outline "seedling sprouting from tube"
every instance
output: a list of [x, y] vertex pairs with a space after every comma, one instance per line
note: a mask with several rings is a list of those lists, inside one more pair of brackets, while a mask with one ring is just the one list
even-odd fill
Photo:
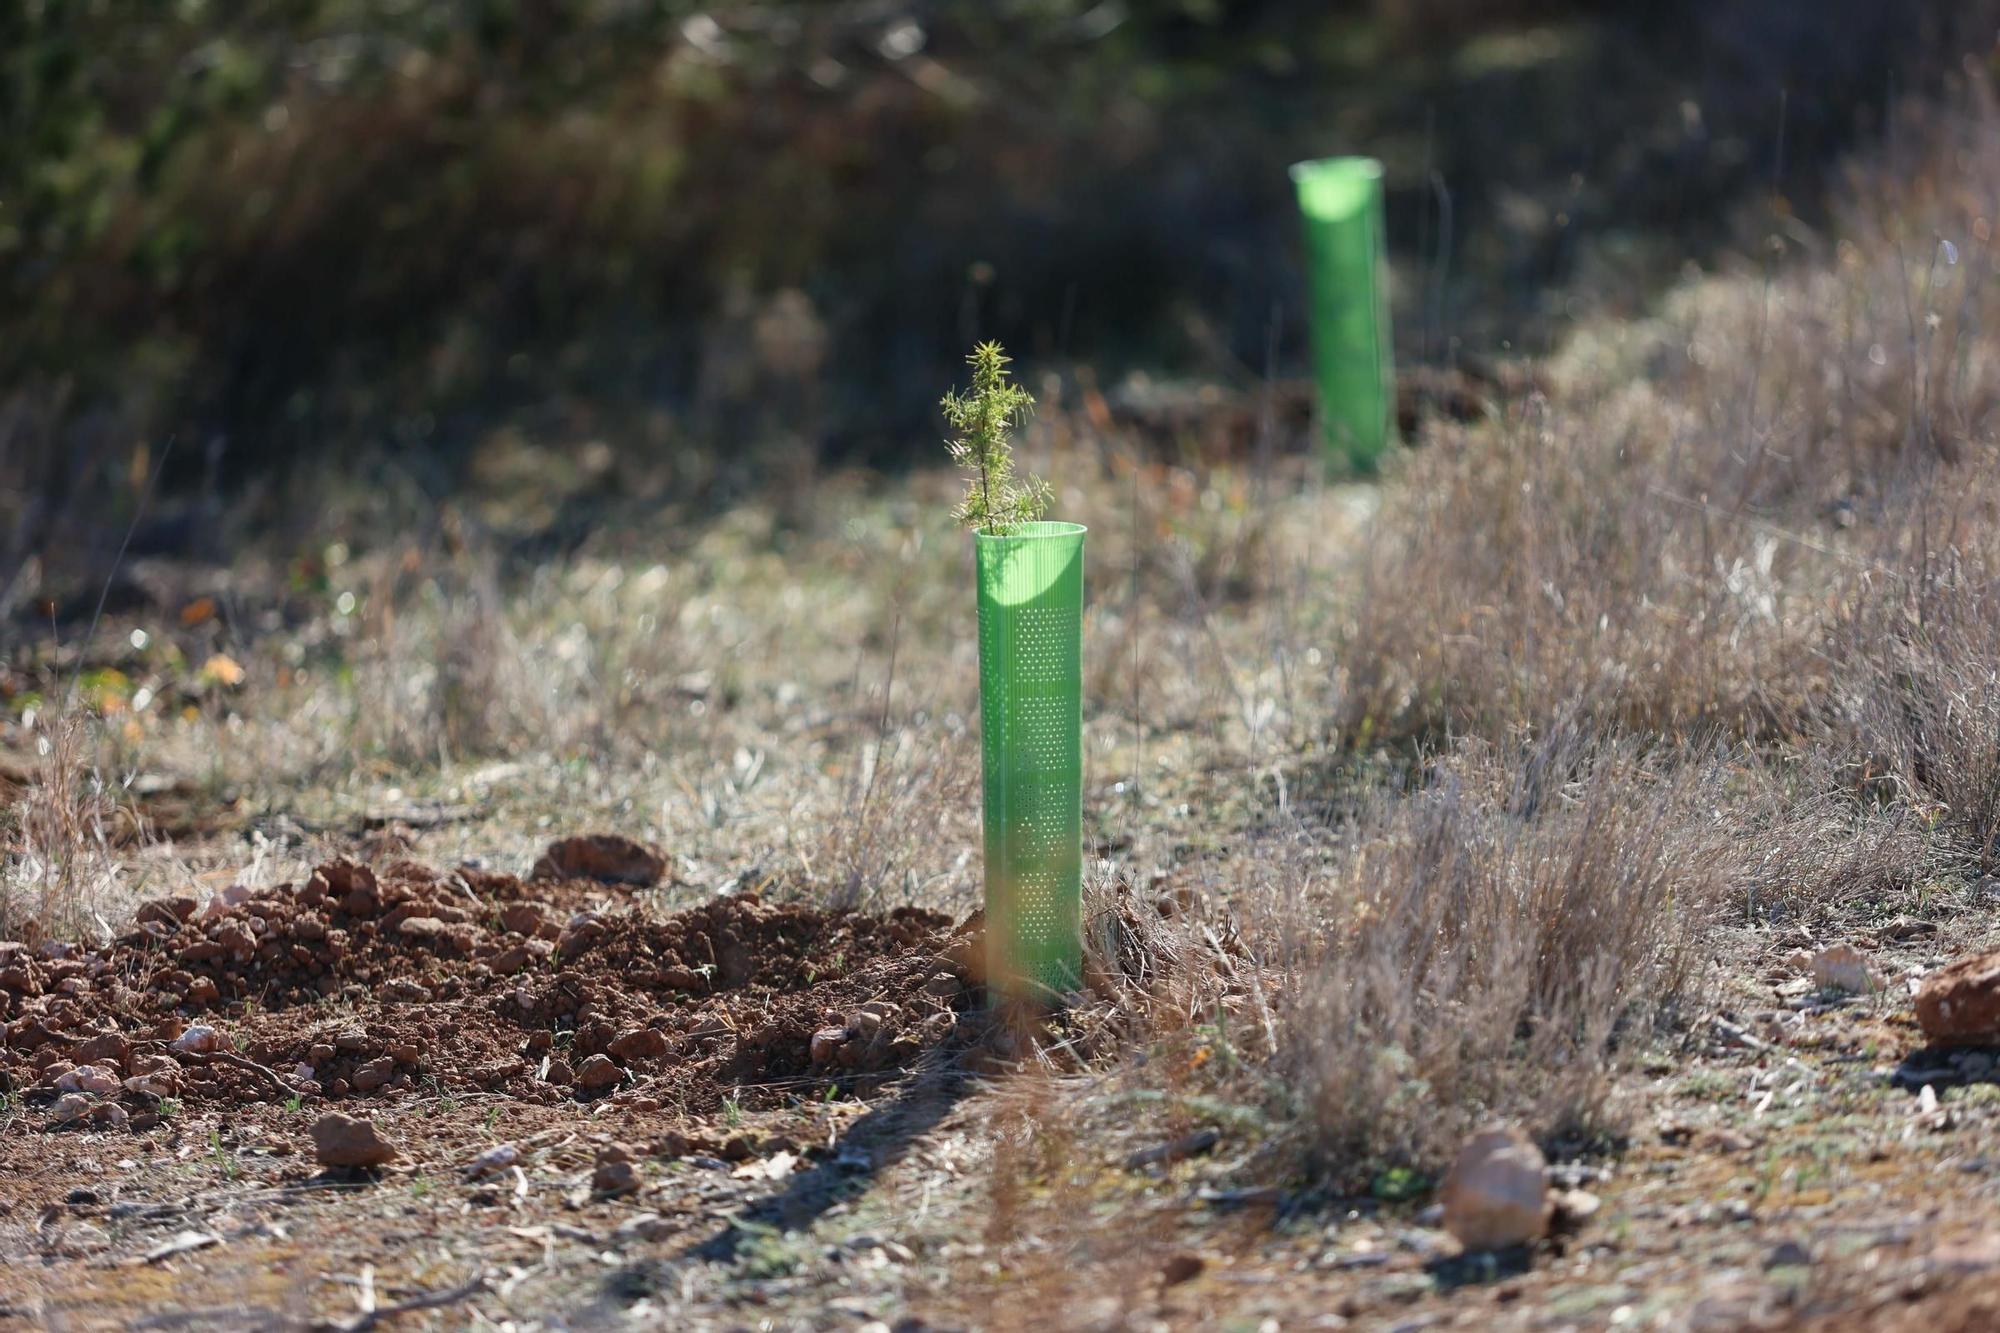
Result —
[[950, 455], [967, 473], [967, 491], [953, 516], [974, 532], [981, 690], [984, 857], [988, 985], [1003, 1002], [1050, 1004], [1079, 985], [1081, 970], [1081, 631], [1084, 527], [1043, 520], [1052, 496], [1046, 482], [1015, 477], [1010, 437], [1034, 403], [1027, 391], [1010, 380], [1000, 346], [981, 343], [968, 358], [974, 381], [967, 394], [948, 393], [941, 404], [952, 433]]

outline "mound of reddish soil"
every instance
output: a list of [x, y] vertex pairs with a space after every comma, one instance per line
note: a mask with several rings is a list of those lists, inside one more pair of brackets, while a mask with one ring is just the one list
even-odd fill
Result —
[[595, 881], [518, 879], [467, 869], [443, 872], [403, 861], [380, 871], [343, 861], [321, 866], [304, 885], [230, 891], [203, 908], [185, 897], [146, 904], [130, 933], [102, 951], [0, 944], [0, 1083], [46, 1111], [48, 1124], [117, 1125], [158, 1115], [162, 1101], [335, 1103], [461, 1088], [543, 1102], [611, 1096], [635, 1104], [708, 1111], [728, 1095], [753, 1105], [777, 1100], [814, 1082], [890, 1072], [957, 1038], [974, 936], [937, 915], [904, 908], [883, 916], [821, 911], [740, 894], [664, 918]]

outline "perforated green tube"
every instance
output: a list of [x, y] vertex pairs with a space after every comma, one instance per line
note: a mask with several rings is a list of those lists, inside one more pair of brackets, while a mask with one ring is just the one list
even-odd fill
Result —
[[989, 985], [1003, 998], [1048, 1002], [1079, 985], [1081, 970], [1081, 639], [1085, 527], [1071, 523], [1034, 522], [1016, 525], [1007, 535], [975, 534], [980, 645], [987, 960]]
[[1364, 471], [1373, 470], [1393, 436], [1393, 358], [1388, 310], [1383, 289], [1384, 233], [1381, 163], [1369, 158], [1343, 157], [1298, 163], [1291, 168], [1304, 224], [1311, 333], [1325, 438], [1331, 459]]

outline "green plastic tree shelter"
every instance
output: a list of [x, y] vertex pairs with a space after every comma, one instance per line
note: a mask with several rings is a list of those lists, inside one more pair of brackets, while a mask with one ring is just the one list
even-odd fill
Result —
[[1079, 985], [1081, 974], [1082, 611], [1085, 527], [1068, 522], [1017, 523], [1003, 535], [976, 533], [984, 807], [985, 914], [989, 986], [1004, 999], [1048, 1002]]
[[1392, 438], [1393, 374], [1389, 316], [1384, 294], [1384, 231], [1381, 163], [1371, 158], [1341, 157], [1298, 163], [1291, 168], [1303, 218], [1312, 341], [1325, 438], [1331, 457], [1361, 470], [1372, 470]]

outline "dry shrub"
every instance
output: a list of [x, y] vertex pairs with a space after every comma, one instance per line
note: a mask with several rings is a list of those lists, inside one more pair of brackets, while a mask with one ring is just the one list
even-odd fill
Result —
[[1831, 739], [1847, 761], [1848, 786], [1863, 800], [1907, 812], [1932, 833], [1934, 850], [1951, 867], [1985, 875], [2000, 867], [2000, 587], [1991, 558], [1954, 547], [1914, 581], [1861, 608], [1848, 630], [1847, 643], [1855, 669], [1844, 692], [1844, 710], [1831, 721]]
[[1722, 917], [1747, 928], [1797, 921], [1820, 933], [1836, 934], [1860, 918], [1890, 916], [1922, 907], [1922, 892], [1935, 865], [1927, 823], [1909, 805], [1876, 799], [1855, 782], [1855, 769], [1822, 745], [1770, 756], [1745, 749], [1718, 759], [1710, 797], [1733, 845], [1740, 882]]
[[[1403, 798], [1383, 797], [1365, 812], [1327, 891], [1277, 908], [1293, 932], [1282, 1069], [1321, 1164], [1334, 1171], [1388, 1161], [1435, 1165], [1481, 1117], [1513, 1116], [1538, 1134], [1595, 1137], [1607, 1130], [1609, 1080], [1621, 1051], [1646, 1039], [1652, 1021], [1685, 996], [1699, 958], [1703, 924], [1730, 891], [1731, 849], [1704, 801], [1707, 766], [1594, 743], [1568, 730], [1510, 760], [1474, 744], [1435, 766], [1428, 788]], [[1310, 942], [1300, 938], [1300, 921], [1313, 922]]]
[[943, 719], [928, 717], [912, 725], [890, 725], [886, 713], [876, 734], [858, 742], [858, 752], [839, 786], [837, 804], [815, 823], [823, 832], [817, 848], [797, 852], [817, 901], [841, 910], [879, 909], [885, 901], [924, 901], [927, 882], [951, 865], [950, 847], [973, 845], [977, 830], [965, 825], [962, 813], [977, 808], [980, 790], [976, 743], [959, 727], [956, 735]]
[[1232, 1038], [1232, 1052], [1267, 1057], [1276, 1051], [1276, 1024], [1259, 962], [1244, 945], [1231, 909], [1221, 900], [1191, 891], [1157, 895], [1138, 889], [1107, 862], [1099, 862], [1085, 875], [1083, 887], [1083, 996], [1065, 1018], [1072, 1044], [1082, 1053], [1096, 1053], [1161, 1039], [1176, 1040], [1206, 1024], [1221, 1032], [1252, 1034]]
[[352, 742], [360, 754], [380, 756], [400, 765], [425, 765], [506, 753], [518, 746], [545, 746], [558, 719], [552, 704], [564, 657], [558, 652], [535, 652], [519, 639], [492, 584], [483, 582], [458, 593], [433, 584], [423, 594], [432, 604], [421, 613], [397, 617], [384, 632], [363, 644], [357, 655]]
[[1387, 500], [1370, 558], [1366, 588], [1345, 652], [1344, 691], [1334, 718], [1344, 740], [1356, 745], [1415, 740], [1435, 743], [1456, 732], [1498, 739], [1577, 709], [1606, 725], [1639, 732], [1688, 733], [1716, 726], [1752, 733], [1796, 712], [1817, 675], [1813, 647], [1820, 567], [1797, 548], [1744, 522], [1710, 521], [1671, 498], [1691, 489], [1675, 479], [1675, 444], [1665, 403], [1649, 390], [1635, 389], [1582, 414], [1537, 408], [1504, 430], [1448, 433], [1412, 459], [1404, 479]]
[[617, 565], [587, 560], [544, 568], [510, 585], [489, 546], [471, 546], [413, 586], [401, 586], [393, 577], [380, 580], [352, 655], [354, 674], [350, 724], [338, 742], [357, 756], [415, 767], [501, 755], [590, 751], [601, 756], [639, 754], [662, 741], [662, 722], [686, 711], [673, 705], [682, 647], [673, 625], [677, 601], [644, 574], [628, 580]]
[[1437, 431], [1386, 496], [1346, 657], [1336, 724], [1349, 744], [1438, 739], [1458, 731], [1497, 740], [1579, 705], [1607, 725], [1639, 733], [1692, 734], [1712, 728], [1758, 740], [1803, 733], [1841, 669], [1835, 633], [1853, 603], [1879, 597], [1953, 540], [1923, 496], [1970, 486], [1992, 469], [2000, 357], [1979, 332], [2000, 320], [1991, 238], [2000, 198], [2000, 118], [1984, 85], [1971, 86], [1950, 114], [1905, 114], [1895, 143], [1853, 170], [1854, 190], [1834, 244], [1782, 216], [1774, 221], [1764, 268], [1689, 284], [1650, 322], [1582, 330], [1548, 369], [1553, 391], [1497, 427]]
[[46, 938], [65, 939], [103, 934], [106, 915], [119, 916], [123, 909], [114, 900], [124, 864], [115, 847], [120, 828], [130, 824], [91, 761], [95, 743], [89, 719], [78, 710], [65, 710], [37, 729], [38, 763], [20, 793], [5, 831], [4, 864], [0, 864], [0, 938], [34, 941]]

